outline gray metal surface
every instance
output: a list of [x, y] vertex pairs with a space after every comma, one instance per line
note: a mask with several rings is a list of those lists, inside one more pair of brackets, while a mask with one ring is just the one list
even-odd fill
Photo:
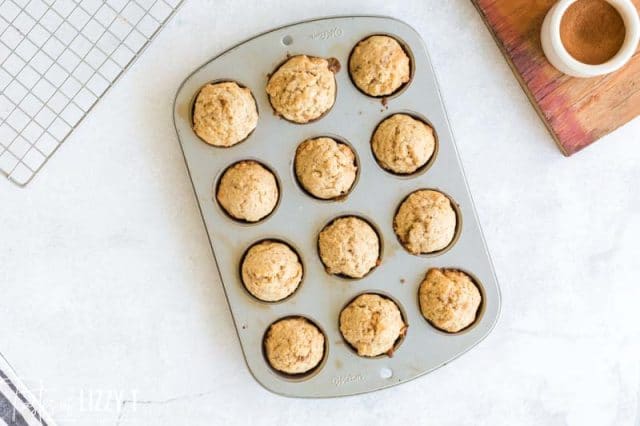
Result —
[[178, 8], [184, 0], [0, 0], [0, 173], [22, 187], [29, 182], [107, 91], [136, 59]]
[[[398, 384], [431, 371], [454, 359], [481, 341], [493, 328], [500, 311], [500, 293], [467, 186], [426, 49], [419, 35], [407, 24], [387, 17], [336, 17], [294, 24], [255, 37], [221, 54], [198, 69], [184, 81], [177, 94], [174, 113], [175, 125], [248, 367], [256, 380], [268, 389], [281, 395], [307, 397], [329, 397], [362, 393]], [[338, 58], [343, 68], [336, 76], [338, 89], [336, 104], [324, 118], [306, 125], [293, 124], [274, 116], [265, 91], [267, 76], [289, 53]], [[251, 89], [257, 101], [260, 117], [256, 131], [244, 142], [228, 149], [208, 146], [196, 137], [191, 128], [191, 110], [193, 99], [200, 87], [210, 81], [235, 80]], [[438, 188], [458, 202], [463, 225], [458, 241], [449, 251], [437, 256], [412, 256], [398, 242], [392, 228], [393, 217], [399, 203], [411, 192], [421, 188]], [[343, 340], [338, 328], [339, 311], [356, 295], [367, 291], [388, 294], [399, 303], [409, 325], [407, 336], [393, 356], [370, 359], [358, 357]], [[313, 199], [301, 190], [294, 177], [293, 160], [296, 147], [302, 140], [321, 135], [335, 135], [347, 141], [356, 149], [359, 159], [360, 175], [355, 188], [344, 201], [330, 202]], [[421, 316], [417, 298], [419, 284], [429, 267], [461, 268], [475, 276], [481, 285], [484, 299], [479, 320], [469, 329], [453, 336], [436, 330]], [[373, 157], [369, 143], [373, 130], [382, 119], [395, 112], [406, 112], [424, 117], [433, 125], [438, 136], [439, 148], [435, 162], [425, 173], [413, 178], [397, 177], [382, 170]], [[350, 80], [346, 65], [351, 49], [362, 37], [385, 32], [404, 42], [411, 52], [415, 68], [413, 80], [400, 94], [389, 99], [386, 109], [378, 99], [369, 98], [357, 90]], [[347, 280], [327, 274], [318, 256], [316, 246], [318, 233], [331, 219], [344, 214], [359, 215], [371, 221], [380, 231], [383, 249], [381, 265], [362, 280]], [[264, 221], [254, 225], [238, 224], [225, 215], [213, 197], [215, 182], [226, 167], [242, 159], [256, 159], [271, 168], [279, 179], [281, 198], [276, 211]], [[300, 253], [305, 269], [305, 277], [299, 290], [284, 302], [272, 304], [262, 303], [251, 297], [243, 287], [239, 274], [239, 263], [244, 252], [251, 244], [265, 238], [277, 238], [289, 242]], [[305, 379], [293, 380], [278, 375], [266, 363], [262, 350], [262, 338], [268, 326], [276, 320], [289, 315], [302, 315], [316, 322], [327, 335], [328, 351], [324, 364], [316, 373]]]

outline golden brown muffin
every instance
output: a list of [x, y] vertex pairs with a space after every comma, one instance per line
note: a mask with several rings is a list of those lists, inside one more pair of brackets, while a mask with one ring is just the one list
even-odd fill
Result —
[[309, 321], [301, 317], [281, 319], [270, 326], [264, 341], [265, 354], [269, 363], [274, 369], [284, 373], [293, 375], [307, 373], [319, 365], [324, 356], [324, 350], [325, 338], [321, 331]]
[[257, 127], [258, 115], [256, 104], [249, 88], [243, 88], [234, 82], [221, 82], [223, 83], [208, 84], [203, 87], [196, 97], [193, 114], [193, 128], [195, 132], [202, 140], [211, 145], [222, 147], [230, 147], [244, 140]]
[[318, 240], [319, 253], [322, 261], [328, 273], [353, 278], [361, 278], [378, 265], [380, 253], [379, 237], [369, 223], [357, 217], [350, 216], [337, 218], [321, 231]]
[[268, 240], [256, 244], [250, 247], [243, 260], [241, 270], [243, 284], [252, 295], [261, 300], [271, 302], [283, 300], [294, 292], [298, 287], [302, 279], [303, 269], [298, 256], [288, 245], [281, 242]]
[[447, 248], [454, 239], [457, 225], [457, 215], [448, 197], [436, 190], [419, 190], [412, 193], [403, 201], [394, 218], [394, 230], [403, 246], [411, 253], [416, 255], [436, 252]]
[[425, 165], [433, 155], [435, 148], [435, 139], [433, 130], [429, 125], [406, 114], [395, 114], [380, 123], [373, 136], [371, 144], [374, 155], [381, 166], [388, 171], [398, 174], [411, 174]]
[[336, 82], [335, 82], [333, 61], [322, 58], [299, 55], [290, 58], [275, 71], [269, 80], [266, 89], [271, 104], [277, 114], [292, 122], [299, 123], [307, 123], [317, 119], [330, 110], [335, 101], [336, 93]]
[[219, 183], [216, 196], [219, 203], [228, 214], [236, 219], [248, 222], [257, 222], [270, 214], [276, 206], [279, 196], [278, 186], [274, 174], [256, 161], [248, 160], [234, 164], [225, 171]]
[[307, 140], [300, 144], [296, 151], [295, 162], [295, 170], [298, 180], [304, 189], [314, 196], [321, 199], [330, 199], [339, 197], [348, 193], [355, 182], [357, 171], [354, 152], [347, 144], [337, 142], [333, 139], [326, 137]]
[[359, 89], [370, 96], [387, 96], [394, 93], [411, 79], [410, 58], [399, 43], [392, 37], [380, 35], [374, 35], [360, 41], [353, 50], [349, 62], [349, 69], [352, 80]]
[[455, 333], [474, 323], [482, 300], [481, 293], [471, 277], [459, 270], [433, 268], [428, 271], [419, 289], [419, 300], [421, 311], [424, 317], [436, 327], [446, 332]]
[[392, 355], [396, 341], [405, 334], [407, 326], [404, 322], [398, 306], [391, 300], [376, 294], [364, 294], [359, 296], [343, 309], [340, 315], [340, 331], [345, 339], [357, 352], [361, 356], [372, 357], [384, 354]]

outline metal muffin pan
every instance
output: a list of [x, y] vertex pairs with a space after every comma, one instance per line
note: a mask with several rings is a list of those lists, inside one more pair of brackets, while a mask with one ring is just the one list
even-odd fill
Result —
[[[301, 397], [329, 397], [350, 395], [381, 389], [413, 379], [446, 364], [479, 343], [491, 331], [499, 316], [500, 292], [458, 156], [433, 70], [424, 44], [418, 33], [407, 24], [389, 17], [351, 16], [320, 19], [285, 26], [252, 38], [220, 54], [193, 72], [179, 88], [174, 104], [174, 122], [245, 358], [252, 375], [266, 388], [281, 395]], [[265, 90], [268, 76], [287, 56], [297, 54], [337, 58], [343, 68], [336, 74], [337, 94], [335, 105], [323, 118], [308, 124], [294, 124], [274, 115]], [[258, 106], [259, 120], [256, 130], [243, 142], [230, 148], [212, 147], [200, 140], [191, 129], [191, 113], [195, 95], [206, 82], [232, 80], [251, 89]], [[442, 191], [457, 203], [461, 228], [456, 243], [440, 255], [412, 256], [400, 244], [393, 230], [393, 217], [401, 201], [411, 192], [424, 187]], [[340, 334], [338, 321], [341, 309], [356, 296], [367, 291], [389, 296], [397, 302], [409, 326], [406, 336], [392, 357], [363, 358], [356, 355]], [[320, 136], [332, 136], [349, 143], [357, 152], [359, 175], [355, 186], [346, 198], [339, 201], [324, 201], [313, 198], [301, 189], [294, 176], [293, 163], [296, 147], [306, 139]], [[418, 302], [418, 288], [427, 270], [432, 267], [453, 268], [465, 271], [475, 278], [484, 299], [477, 320], [472, 326], [455, 335], [437, 330], [421, 315]], [[437, 156], [425, 172], [412, 176], [395, 176], [382, 169], [373, 156], [369, 141], [377, 125], [386, 117], [398, 111], [425, 118], [435, 129], [438, 145]], [[322, 228], [334, 218], [346, 215], [360, 216], [373, 224], [381, 239], [381, 264], [361, 280], [353, 280], [332, 276], [325, 271], [317, 251], [317, 237]], [[353, 85], [348, 72], [348, 58], [357, 41], [374, 34], [388, 34], [402, 43], [412, 59], [412, 80], [396, 94], [385, 100], [366, 96]], [[256, 242], [270, 238], [281, 240], [295, 248], [304, 266], [304, 281], [292, 296], [279, 303], [262, 303], [250, 295], [243, 286], [239, 272], [239, 264], [247, 248]], [[214, 189], [221, 174], [231, 164], [246, 159], [258, 160], [276, 174], [280, 191], [280, 200], [274, 212], [264, 220], [255, 224], [243, 224], [229, 218], [215, 200]], [[268, 327], [276, 320], [291, 316], [302, 316], [311, 320], [326, 334], [326, 358], [313, 373], [301, 378], [290, 378], [277, 373], [266, 362], [263, 352], [263, 338]]]

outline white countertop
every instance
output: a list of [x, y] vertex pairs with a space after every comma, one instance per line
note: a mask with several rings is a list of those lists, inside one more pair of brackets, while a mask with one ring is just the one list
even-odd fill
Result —
[[[346, 424], [531, 425], [640, 425], [640, 282], [640, 121], [633, 122], [568, 160], [559, 153], [469, 0], [391, 2], [380, 0], [289, 2], [187, 0], [177, 16], [25, 190], [0, 180], [0, 325], [0, 350], [35, 392], [43, 388], [43, 398], [61, 425], [177, 425]], [[172, 102], [178, 85], [191, 70], [230, 45], [276, 26], [316, 17], [342, 14], [385, 14], [405, 20], [421, 33], [430, 51], [476, 205], [503, 292], [502, 317], [492, 334], [475, 349], [432, 374], [384, 391], [354, 397], [324, 400], [302, 400], [279, 397], [266, 391], [252, 379], [244, 362], [172, 124]]]

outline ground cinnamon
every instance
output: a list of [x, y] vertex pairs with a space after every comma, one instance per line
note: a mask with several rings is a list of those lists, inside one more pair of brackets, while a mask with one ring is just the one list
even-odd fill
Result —
[[568, 8], [562, 19], [560, 27], [561, 39], [567, 51], [577, 60], [584, 63], [594, 65], [601, 64], [611, 59], [621, 49], [625, 36], [625, 26], [622, 18], [616, 9], [604, 0], [579, 0]]

